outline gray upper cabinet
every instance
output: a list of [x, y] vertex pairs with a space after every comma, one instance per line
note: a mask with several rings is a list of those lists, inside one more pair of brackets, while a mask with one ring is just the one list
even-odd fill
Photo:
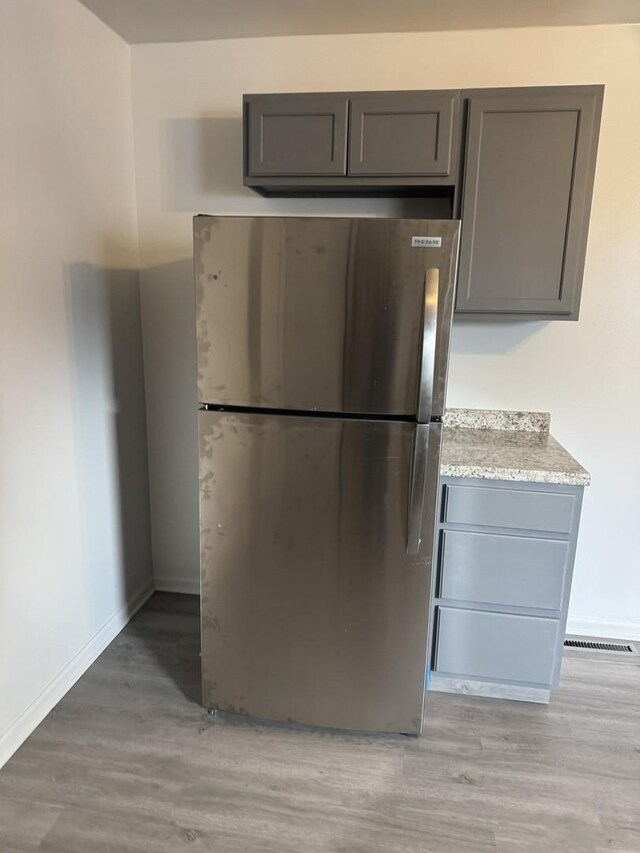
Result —
[[603, 85], [500, 89], [244, 95], [244, 184], [265, 195], [291, 196], [301, 194], [418, 196], [426, 216], [462, 219], [458, 283], [455, 310], [457, 317], [576, 320], [578, 316], [604, 89]]
[[369, 176], [450, 176], [457, 166], [458, 138], [458, 122], [460, 98], [460, 91], [443, 91], [439, 92], [399, 92], [362, 94], [352, 97], [350, 105], [349, 152], [348, 175]]
[[557, 88], [486, 90], [463, 92], [468, 108], [464, 187], [462, 201], [462, 231], [456, 312], [531, 316], [577, 320], [584, 262], [603, 93], [601, 85]]
[[434, 186], [433, 197], [449, 200], [451, 212], [459, 175], [460, 127], [460, 90], [447, 91], [281, 94], [244, 95], [244, 184], [265, 195], [294, 195], [302, 193], [409, 195], [429, 196]]
[[246, 171], [252, 176], [344, 176], [346, 172], [346, 153], [348, 102], [346, 97], [339, 95], [266, 95], [268, 96], [245, 96], [246, 132]]

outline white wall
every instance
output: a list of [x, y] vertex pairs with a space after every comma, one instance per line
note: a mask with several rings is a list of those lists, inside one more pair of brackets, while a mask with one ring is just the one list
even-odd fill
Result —
[[615, 26], [416, 34], [274, 38], [133, 47], [133, 80], [137, 186], [142, 265], [144, 336], [149, 428], [154, 566], [159, 587], [197, 590], [198, 569], [196, 426], [190, 219], [192, 213], [391, 213], [394, 202], [375, 200], [267, 200], [241, 188], [241, 96], [243, 92], [348, 90], [606, 83], [606, 93], [580, 322], [576, 323], [458, 324], [454, 330], [449, 405], [551, 410], [554, 433], [593, 474], [593, 485], [586, 494], [573, 593], [570, 628], [596, 634], [640, 635], [640, 524], [640, 462], [636, 431], [639, 418], [640, 218], [640, 29]]
[[139, 290], [129, 47], [75, 0], [0, 0], [0, 766], [117, 632], [152, 588]]

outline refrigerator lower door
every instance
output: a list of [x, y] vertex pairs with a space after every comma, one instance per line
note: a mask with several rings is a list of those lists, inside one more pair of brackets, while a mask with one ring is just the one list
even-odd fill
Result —
[[[441, 427], [394, 421], [375, 421], [221, 412], [199, 412], [203, 700], [209, 708], [274, 720], [357, 730], [420, 733], [422, 726], [432, 552], [432, 535]], [[415, 482], [425, 482], [422, 525], [418, 545], [415, 533]], [[416, 465], [424, 465], [427, 458], [427, 478], [416, 477]]]

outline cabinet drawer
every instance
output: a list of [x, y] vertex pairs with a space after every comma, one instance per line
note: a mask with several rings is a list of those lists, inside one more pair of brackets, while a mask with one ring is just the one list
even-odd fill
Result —
[[555, 610], [561, 609], [569, 551], [569, 541], [449, 530], [442, 533], [443, 538], [441, 556], [439, 593], [441, 597], [474, 602]]
[[560, 621], [552, 619], [441, 607], [437, 610], [437, 639], [435, 669], [440, 672], [474, 677], [523, 682], [550, 686], [552, 682], [554, 658]]
[[376, 176], [447, 176], [451, 174], [457, 161], [454, 150], [458, 143], [457, 133], [460, 96], [460, 91], [396, 92], [356, 96], [351, 99], [349, 141], [349, 175]]
[[301, 95], [297, 96], [246, 96], [245, 101], [248, 146], [247, 163], [248, 174], [253, 176], [330, 175], [338, 176], [346, 174], [346, 149], [348, 102], [345, 96]]
[[502, 489], [479, 486], [446, 485], [444, 497], [443, 522], [509, 528], [567, 534], [571, 531], [576, 507], [576, 494], [506, 488]]

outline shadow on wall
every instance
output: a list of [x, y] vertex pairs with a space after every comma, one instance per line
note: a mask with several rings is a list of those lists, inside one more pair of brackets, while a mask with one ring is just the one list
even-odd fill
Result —
[[168, 119], [163, 123], [161, 145], [165, 195], [164, 202], [166, 209], [193, 213], [206, 212], [212, 196], [223, 197], [236, 196], [243, 191], [242, 132], [242, 119], [238, 117], [214, 117], [216, 118]]
[[501, 321], [486, 321], [474, 319], [463, 319], [456, 317], [453, 324], [451, 342], [451, 356], [462, 355], [502, 355], [516, 350], [532, 337], [539, 334], [549, 325], [549, 321], [515, 321], [506, 319]]
[[140, 274], [144, 329], [144, 339], [149, 427], [149, 456], [152, 503], [153, 556], [154, 574], [157, 588], [185, 592], [199, 591], [198, 455], [197, 440], [197, 376], [193, 260], [189, 257], [182, 260], [143, 269]]
[[104, 579], [120, 573], [120, 607], [131, 598], [152, 575], [145, 404], [139, 278], [136, 270], [102, 268], [86, 263], [73, 263], [66, 270], [67, 301], [72, 337], [71, 349], [72, 385], [75, 389], [76, 456], [80, 489], [83, 552], [86, 569], [86, 601], [98, 616], [104, 611]]
[[243, 136], [242, 117], [209, 117], [167, 119], [161, 124], [160, 139], [164, 211], [202, 213], [217, 211], [232, 214], [300, 215], [377, 216], [427, 218], [451, 218], [450, 203], [448, 199], [346, 197], [340, 198], [275, 198], [265, 199], [243, 185]]

